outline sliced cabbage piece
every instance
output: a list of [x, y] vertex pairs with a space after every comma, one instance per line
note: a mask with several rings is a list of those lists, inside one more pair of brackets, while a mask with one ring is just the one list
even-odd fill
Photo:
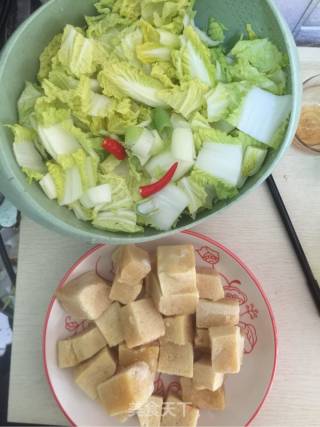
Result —
[[[167, 150], [153, 157], [146, 165], [145, 169], [149, 175], [153, 178], [161, 178], [170, 168], [172, 166], [179, 160], [174, 157], [171, 150]], [[178, 167], [176, 172], [173, 178], [173, 182], [178, 180], [188, 173], [193, 166], [195, 161], [178, 161]]]
[[136, 49], [137, 57], [142, 63], [147, 64], [162, 61], [170, 61], [171, 57], [171, 50], [169, 47], [161, 45], [160, 43], [153, 43], [149, 42], [137, 46]]
[[217, 122], [221, 120], [226, 119], [242, 102], [244, 97], [250, 89], [251, 85], [245, 82], [241, 82], [239, 83], [233, 83], [227, 84], [219, 83], [216, 88], [210, 91], [206, 96], [207, 106], [207, 110], [208, 118], [209, 122]]
[[152, 156], [158, 153], [163, 149], [164, 145], [157, 131], [154, 130], [152, 131], [146, 128], [138, 127], [127, 128], [126, 137], [126, 145], [131, 151], [139, 160], [142, 166], [144, 166]]
[[292, 95], [280, 96], [274, 95], [259, 88], [253, 88], [248, 93], [240, 109], [239, 117], [236, 115], [228, 119], [229, 122], [238, 128], [238, 129], [259, 141], [268, 145], [272, 142], [274, 136], [283, 123], [285, 122], [291, 112], [292, 106]]
[[77, 201], [75, 202], [69, 206], [73, 211], [75, 215], [79, 220], [86, 221], [92, 221], [94, 217], [93, 215], [93, 211], [94, 210], [85, 208], [80, 202], [81, 201]]
[[52, 200], [57, 199], [58, 195], [57, 196], [57, 191], [55, 183], [50, 173], [47, 173], [39, 182], [39, 183], [42, 189], [49, 199]]
[[210, 52], [206, 45], [201, 40], [198, 34], [192, 26], [187, 26], [184, 31], [185, 45], [182, 49], [183, 60], [183, 71], [186, 76], [192, 79], [196, 78], [209, 87], [215, 86], [216, 82], [216, 71], [214, 66], [211, 61]]
[[103, 184], [89, 189], [81, 196], [80, 201], [83, 206], [88, 209], [94, 208], [94, 207], [111, 202], [112, 198], [112, 194], [110, 185], [106, 184]]
[[133, 233], [143, 232], [143, 227], [137, 225], [137, 216], [135, 212], [131, 210], [125, 209], [119, 209], [115, 210], [106, 212], [99, 212], [94, 219], [92, 223], [95, 227], [100, 229], [114, 232]]
[[83, 193], [83, 189], [82, 185], [81, 176], [79, 170], [75, 165], [69, 169], [65, 171], [64, 194], [60, 204], [63, 206], [69, 205], [75, 202], [80, 199]]
[[174, 157], [178, 160], [189, 162], [194, 162], [196, 156], [195, 151], [193, 134], [191, 128], [177, 128], [173, 129], [171, 150]]
[[259, 147], [248, 146], [245, 152], [242, 169], [242, 175], [245, 177], [249, 177], [255, 175], [261, 168], [265, 160], [268, 153], [268, 149], [257, 148]]
[[158, 92], [158, 96], [163, 102], [172, 107], [175, 112], [181, 114], [187, 119], [189, 118], [191, 114], [201, 108], [205, 101], [204, 95], [205, 95], [207, 91], [207, 87], [198, 81], [194, 80], [187, 83], [182, 84], [180, 87], [176, 87], [172, 89], [162, 90]]
[[173, 184], [169, 184], [160, 192], [156, 194], [152, 198], [157, 210], [153, 213], [146, 217], [146, 223], [150, 225], [158, 230], [165, 231], [170, 230], [176, 223], [181, 215], [187, 207], [189, 203], [189, 199], [187, 195], [179, 188]]
[[243, 157], [243, 148], [241, 144], [228, 144], [209, 142], [205, 142], [199, 153], [196, 164], [197, 168], [207, 173], [213, 177], [222, 180], [232, 186], [236, 187], [241, 177]]
[[158, 80], [157, 80], [147, 75], [140, 70], [124, 62], [118, 63], [109, 64], [108, 68], [99, 74], [98, 78], [102, 87], [106, 95], [112, 95], [120, 97], [123, 96], [128, 96], [137, 101], [152, 107], [165, 107], [166, 103], [158, 96], [158, 92], [165, 88]]
[[25, 88], [20, 97], [18, 101], [18, 109], [19, 123], [25, 126], [32, 126], [32, 120], [31, 118], [34, 112], [35, 103], [40, 96], [43, 96], [40, 88], [34, 84], [27, 82]]
[[199, 209], [207, 207], [207, 209], [210, 205], [209, 200], [209, 196], [204, 186], [200, 185], [189, 177], [185, 177], [178, 182], [178, 187], [182, 189], [187, 196], [189, 200], [188, 208], [190, 215], [194, 218], [199, 210]]
[[38, 126], [38, 133], [42, 143], [48, 153], [56, 160], [58, 160], [60, 156], [68, 155], [80, 149], [82, 147], [77, 140], [72, 134], [65, 130], [64, 126], [62, 124], [58, 124], [48, 127]]
[[58, 57], [60, 62], [69, 69], [71, 73], [78, 77], [83, 74], [90, 75], [95, 72], [96, 68], [94, 51], [96, 47], [94, 41], [83, 36], [79, 30], [70, 25], [66, 25], [63, 35], [61, 46], [58, 53]]

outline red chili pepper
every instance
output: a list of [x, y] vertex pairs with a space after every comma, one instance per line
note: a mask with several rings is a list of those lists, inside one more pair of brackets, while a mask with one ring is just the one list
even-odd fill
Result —
[[127, 156], [125, 149], [122, 144], [118, 141], [111, 138], [106, 138], [103, 142], [102, 146], [104, 150], [113, 155], [119, 160], [124, 160]]
[[171, 182], [176, 171], [178, 167], [178, 162], [176, 162], [176, 163], [172, 165], [166, 174], [158, 181], [149, 185], [144, 186], [140, 187], [140, 193], [141, 197], [145, 198], [149, 197], [158, 192], [159, 192]]

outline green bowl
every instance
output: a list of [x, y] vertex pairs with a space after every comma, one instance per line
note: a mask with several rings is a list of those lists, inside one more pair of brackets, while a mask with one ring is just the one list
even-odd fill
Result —
[[[147, 241], [166, 236], [198, 224], [243, 197], [243, 195], [263, 183], [293, 140], [299, 118], [302, 93], [297, 49], [289, 29], [271, 0], [198, 0], [196, 7], [198, 11], [197, 22], [200, 27], [207, 24], [208, 16], [212, 15], [225, 24], [228, 29], [228, 42], [235, 42], [247, 23], [251, 23], [260, 36], [266, 36], [276, 44], [283, 52], [287, 52], [290, 60], [289, 71], [289, 88], [293, 96], [292, 114], [285, 140], [278, 150], [270, 153], [261, 171], [247, 182], [237, 197], [232, 200], [217, 204], [212, 210], [201, 213], [195, 221], [186, 217], [181, 219], [176, 229], [169, 232], [160, 232], [147, 227], [143, 233], [135, 234], [105, 232], [93, 228], [90, 224], [79, 221], [68, 209], [59, 206], [53, 201], [49, 201], [37, 184], [30, 185], [16, 163], [12, 148], [12, 136], [6, 127], [0, 126], [1, 155], [0, 160], [0, 189], [23, 213], [52, 230], [92, 243], [103, 242], [115, 244], [122, 244]], [[34, 81], [38, 67], [40, 54], [55, 34], [61, 31], [67, 23], [82, 25], [84, 21], [83, 16], [95, 14], [94, 6], [95, 0], [68, 1], [64, 0], [51, 0], [30, 17], [14, 34], [8, 42], [1, 54], [0, 63], [0, 123], [10, 124], [17, 121], [17, 112], [16, 103], [26, 80]]]

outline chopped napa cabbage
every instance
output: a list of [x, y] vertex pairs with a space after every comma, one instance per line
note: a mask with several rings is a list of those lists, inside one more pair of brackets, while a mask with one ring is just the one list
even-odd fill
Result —
[[22, 169], [25, 174], [26, 174], [30, 181], [34, 180], [39, 181], [43, 176], [46, 172], [46, 167], [43, 161], [42, 157], [36, 147], [35, 140], [36, 136], [33, 130], [23, 127], [19, 125], [9, 126], [14, 135], [13, 150], [16, 160], [18, 164]]
[[39, 184], [44, 192], [50, 200], [53, 200], [57, 198], [57, 191], [54, 180], [53, 179], [49, 172], [39, 181]]
[[192, 113], [201, 108], [204, 102], [204, 96], [207, 91], [206, 86], [201, 83], [197, 81], [190, 81], [189, 83], [185, 83], [179, 87], [171, 89], [162, 90], [158, 92], [158, 97], [165, 103], [169, 105], [174, 109], [174, 111], [182, 115], [187, 119], [189, 118]]
[[71, 204], [75, 202], [80, 199], [83, 193], [83, 188], [82, 184], [81, 177], [79, 170], [76, 166], [74, 166], [64, 172], [64, 194], [62, 199], [60, 203], [63, 207]]
[[178, 187], [184, 191], [187, 196], [189, 200], [188, 209], [194, 219], [198, 211], [202, 208], [209, 208], [210, 206], [208, 193], [202, 185], [200, 185], [189, 177], [185, 177], [178, 182]]
[[152, 213], [146, 217], [146, 223], [150, 225], [159, 230], [166, 231], [171, 229], [178, 220], [181, 215], [189, 204], [189, 199], [185, 192], [175, 185], [174, 184], [170, 184], [161, 191], [153, 196], [152, 199], [156, 208], [155, 212]]
[[161, 137], [165, 140], [169, 140], [171, 136], [172, 132], [172, 127], [171, 118], [167, 110], [166, 110], [162, 108], [157, 108], [153, 110], [152, 115], [152, 123], [154, 127], [158, 132]]
[[215, 178], [222, 180], [228, 184], [228, 185], [236, 187], [241, 177], [243, 157], [243, 148], [241, 144], [225, 144], [210, 142], [205, 142], [199, 153], [196, 164], [198, 169], [207, 173]]
[[163, 107], [167, 105], [159, 98], [158, 94], [164, 87], [159, 81], [145, 74], [140, 70], [126, 63], [114, 63], [109, 65], [107, 69], [99, 74], [98, 79], [106, 95], [111, 95], [119, 97], [127, 96], [146, 105], [153, 107]]
[[206, 96], [207, 106], [207, 110], [208, 118], [209, 122], [217, 122], [224, 119], [227, 119], [232, 112], [239, 106], [243, 100], [244, 96], [249, 92], [250, 86], [247, 82], [241, 82], [239, 83], [233, 83], [227, 84], [219, 83], [216, 88], [210, 91]]
[[28, 127], [32, 126], [32, 122], [31, 118], [34, 112], [35, 105], [38, 98], [42, 95], [41, 88], [27, 81], [25, 88], [20, 97], [18, 101], [18, 109], [19, 123], [23, 125]]
[[218, 22], [215, 18], [211, 17], [209, 20], [208, 33], [209, 37], [214, 40], [216, 41], [223, 42], [225, 39], [225, 32], [227, 29], [222, 23]]
[[[215, 177], [208, 173], [202, 170], [195, 167], [191, 174], [191, 179], [199, 185], [204, 187], [207, 191], [211, 192], [213, 198], [219, 200], [225, 200], [230, 199], [238, 195], [239, 192], [237, 187], [229, 184], [223, 180]], [[242, 178], [241, 176], [238, 181], [241, 182]]]
[[284, 96], [277, 96], [258, 88], [254, 88], [249, 91], [242, 104], [238, 113], [233, 115], [228, 121], [240, 130], [259, 141], [266, 144], [272, 144], [273, 137], [281, 126], [286, 120], [291, 112], [292, 98], [290, 95]]
[[61, 206], [64, 197], [65, 187], [65, 175], [63, 169], [57, 164], [53, 162], [47, 162], [48, 173], [49, 173], [51, 177], [54, 182], [54, 184], [56, 191], [58, 201]]
[[153, 178], [157, 179], [162, 177], [170, 168], [172, 166], [178, 161], [178, 167], [175, 173], [173, 178], [173, 182], [177, 181], [189, 172], [193, 165], [195, 161], [182, 161], [175, 158], [171, 150], [167, 150], [151, 158], [151, 160], [145, 165], [145, 169], [148, 174]]
[[81, 74], [90, 75], [96, 71], [95, 54], [96, 45], [95, 45], [94, 41], [85, 37], [74, 27], [70, 25], [67, 25], [64, 31], [60, 48], [58, 52], [58, 57], [61, 64], [68, 68], [73, 75], [80, 76]]
[[171, 50], [169, 47], [161, 45], [160, 43], [154, 43], [148, 42], [137, 46], [136, 51], [138, 59], [143, 63], [147, 64], [162, 61], [170, 61], [171, 57]]
[[245, 177], [249, 177], [255, 175], [261, 168], [264, 163], [265, 160], [269, 150], [250, 146], [246, 149], [243, 161], [242, 170], [242, 175]]
[[112, 198], [111, 202], [104, 204], [98, 211], [109, 211], [121, 209], [133, 209], [133, 201], [132, 196], [126, 182], [126, 178], [113, 173], [108, 175], [100, 175], [99, 180], [100, 184], [108, 184], [111, 188], [112, 194]]
[[178, 80], [176, 70], [169, 62], [159, 62], [154, 64], [153, 63], [151, 70], [151, 76], [158, 80], [163, 84], [165, 88], [173, 88]]
[[83, 206], [82, 205], [79, 201], [76, 201], [69, 206], [73, 211], [75, 215], [79, 220], [84, 221], [92, 221], [94, 218], [93, 211], [92, 209], [88, 209]]
[[128, 128], [126, 134], [126, 145], [131, 151], [139, 160], [142, 166], [146, 164], [152, 155], [158, 154], [163, 148], [164, 144], [159, 135], [157, 131], [154, 130], [152, 131], [146, 128], [136, 127]]
[[39, 81], [41, 81], [45, 78], [47, 78], [52, 68], [52, 60], [57, 54], [61, 46], [62, 36], [62, 34], [57, 34], [51, 41], [47, 47], [45, 48], [40, 57], [40, 68], [37, 76]]
[[135, 212], [131, 210], [125, 209], [120, 209], [107, 212], [103, 211], [98, 213], [95, 217], [92, 223], [96, 228], [113, 232], [131, 233], [135, 233], [142, 232], [143, 228], [137, 224], [137, 216]]
[[120, 16], [127, 18], [131, 20], [137, 20], [141, 15], [141, 0], [116, 0], [113, 5], [113, 12], [119, 13]]
[[215, 67], [212, 63], [209, 49], [207, 47], [201, 40], [193, 27], [190, 26], [185, 28], [184, 33], [184, 45], [181, 51], [183, 72], [186, 77], [190, 79], [196, 78], [209, 87], [215, 86], [216, 82], [216, 72]]
[[284, 54], [281, 53], [276, 46], [267, 39], [258, 39], [254, 40], [241, 40], [235, 45], [231, 51], [231, 54], [237, 59], [241, 59], [246, 61], [263, 73], [271, 73], [276, 71], [286, 66], [287, 64], [287, 59]]
[[193, 134], [191, 128], [185, 128], [177, 128], [173, 129], [171, 150], [174, 158], [180, 161], [189, 162], [191, 163], [195, 161], [196, 156], [194, 142]]
[[111, 189], [110, 185], [106, 184], [105, 184], [100, 185], [89, 189], [80, 197], [80, 202], [86, 209], [91, 209], [100, 205], [105, 204], [111, 202], [112, 196]]

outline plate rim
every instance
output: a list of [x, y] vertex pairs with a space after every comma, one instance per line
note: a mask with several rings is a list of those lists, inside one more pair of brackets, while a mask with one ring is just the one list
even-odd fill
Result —
[[[219, 248], [230, 256], [244, 270], [245, 270], [260, 293], [267, 307], [269, 316], [271, 321], [273, 335], [274, 349], [274, 360], [271, 375], [263, 396], [257, 407], [244, 426], [245, 427], [249, 426], [253, 420], [257, 417], [271, 390], [273, 384], [278, 363], [278, 331], [274, 314], [269, 300], [262, 286], [257, 278], [250, 268], [231, 250], [219, 242], [210, 237], [198, 232], [190, 230], [185, 230], [178, 233], [179, 234], [185, 234], [205, 241]], [[59, 408], [72, 427], [77, 425], [68, 414], [59, 399], [56, 393], [51, 380], [47, 364], [46, 349], [46, 345], [47, 329], [53, 306], [56, 300], [55, 292], [60, 288], [64, 286], [69, 277], [80, 264], [98, 250], [106, 246], [113, 246], [107, 243], [105, 244], [99, 244], [86, 251], [83, 255], [79, 257], [75, 263], [69, 268], [60, 281], [51, 299], [46, 312], [44, 324], [42, 331], [42, 355], [43, 367], [45, 372], [45, 376], [54, 399]]]

